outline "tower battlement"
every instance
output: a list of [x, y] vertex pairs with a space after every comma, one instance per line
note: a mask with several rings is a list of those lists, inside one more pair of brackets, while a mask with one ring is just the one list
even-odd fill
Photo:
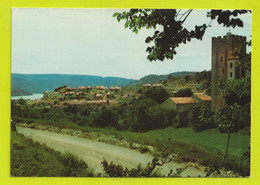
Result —
[[225, 41], [235, 39], [241, 41], [239, 40], [244, 41], [246, 41], [246, 37], [244, 36], [230, 34], [226, 33], [228, 34], [224, 36], [212, 37], [212, 41], [216, 42], [221, 41]]

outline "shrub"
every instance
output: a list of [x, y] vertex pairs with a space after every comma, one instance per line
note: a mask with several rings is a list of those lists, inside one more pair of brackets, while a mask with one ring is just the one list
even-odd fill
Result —
[[219, 110], [215, 116], [215, 122], [218, 123], [218, 124], [220, 131], [225, 133], [230, 132], [235, 132], [242, 128], [249, 126], [250, 126], [250, 103], [247, 104], [242, 106], [235, 103], [234, 105], [226, 106]]
[[244, 105], [250, 102], [251, 98], [251, 83], [250, 78], [243, 78], [241, 79], [229, 80], [224, 83], [222, 89], [223, 87], [223, 94], [225, 101], [227, 105], [232, 105], [236, 103], [240, 105]]
[[217, 126], [214, 121], [214, 113], [211, 112], [211, 108], [209, 104], [201, 103], [199, 103], [195, 105], [192, 110], [192, 114], [191, 125], [194, 131], [202, 131], [208, 129], [217, 127]]
[[141, 153], [145, 153], [149, 152], [149, 148], [143, 145], [139, 148], [139, 150]]
[[116, 127], [117, 125], [118, 120], [118, 116], [116, 112], [114, 110], [110, 109], [103, 109], [105, 110], [101, 110], [94, 119], [93, 124], [94, 126], [99, 127]]
[[163, 102], [170, 97], [169, 93], [163, 88], [157, 88], [155, 89], [150, 89], [144, 92], [139, 98], [139, 100], [144, 99], [148, 99], [146, 98], [150, 99], [149, 98], [153, 100], [157, 103], [159, 104]]
[[193, 94], [192, 90], [189, 88], [186, 88], [178, 90], [175, 96], [178, 97], [191, 97]]
[[159, 177], [161, 176], [156, 168], [158, 165], [159, 167], [158, 159], [156, 158], [154, 158], [151, 163], [148, 163], [145, 168], [141, 167], [141, 163], [137, 168], [134, 168], [130, 170], [128, 168], [124, 168], [120, 165], [115, 165], [112, 161], [110, 164], [104, 159], [101, 163], [105, 172], [111, 177]]
[[[161, 166], [167, 162], [164, 161], [160, 161], [156, 156], [151, 162], [147, 163], [145, 167], [142, 167], [140, 163], [137, 168], [134, 168], [130, 170], [128, 168], [124, 168], [120, 165], [117, 165], [112, 162], [110, 164], [104, 159], [101, 163], [105, 172], [111, 177], [164, 177], [164, 175], [160, 174], [159, 169], [157, 167]], [[181, 173], [188, 167], [183, 167], [185, 168], [177, 168], [175, 173], [173, 173], [173, 170], [170, 170], [167, 176], [168, 177], [181, 177]]]
[[220, 132], [227, 133], [235, 132], [239, 130], [240, 126], [239, 115], [241, 107], [237, 104], [233, 104], [235, 105], [227, 106], [226, 106], [219, 110], [215, 116], [215, 122], [219, 124], [218, 125], [220, 130]]
[[159, 106], [154, 106], [149, 109], [149, 115], [151, 120], [150, 125], [150, 129], [156, 129], [165, 128], [172, 125], [172, 120], [176, 117], [177, 113], [177, 111], [171, 109], [163, 108]]
[[189, 120], [190, 115], [189, 117], [188, 115], [190, 111], [186, 110], [181, 110], [183, 111], [179, 111], [175, 119], [173, 119], [172, 123], [174, 128], [179, 128], [186, 127], [188, 126], [190, 121]]

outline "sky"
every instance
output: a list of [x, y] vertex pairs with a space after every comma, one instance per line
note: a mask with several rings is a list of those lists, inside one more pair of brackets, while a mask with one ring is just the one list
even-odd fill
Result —
[[[244, 28], [225, 28], [221, 26], [214, 20], [212, 24], [212, 27], [208, 28], [202, 41], [197, 40], [193, 40], [186, 45], [182, 45], [177, 48], [177, 54], [173, 60], [156, 61], [150, 62], [147, 57], [146, 49], [148, 45], [145, 42], [146, 37], [152, 35], [154, 30], [141, 29], [138, 34], [132, 33], [132, 31], [124, 28], [124, 21], [118, 22], [112, 15], [116, 12], [128, 11], [121, 9], [73, 9], [51, 8], [12, 8], [12, 45], [11, 68], [12, 73], [33, 74], [73, 74], [120, 77], [132, 79], [139, 79], [144, 76], [151, 74], [167, 74], [179, 71], [202, 71], [211, 69], [211, 38], [217, 36], [224, 36], [229, 30], [233, 34], [246, 36], [249, 41], [251, 34], [251, 18], [252, 14], [247, 14], [240, 16], [244, 23]], [[208, 10], [194, 10], [183, 24], [189, 29], [193, 28], [195, 24], [209, 23], [210, 19], [206, 17]]]

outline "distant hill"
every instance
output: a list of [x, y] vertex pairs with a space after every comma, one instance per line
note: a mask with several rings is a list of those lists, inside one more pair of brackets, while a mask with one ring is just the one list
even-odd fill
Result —
[[30, 92], [19, 88], [12, 88], [11, 95], [14, 96], [30, 95], [34, 94]]
[[12, 96], [17, 95], [25, 95], [33, 93], [42, 93], [47, 90], [52, 91], [56, 88], [60, 86], [66, 85], [70, 87], [88, 86], [92, 86], [93, 87], [97, 85], [102, 85], [107, 87], [116, 86], [121, 86], [123, 87], [137, 80], [128, 79], [117, 77], [105, 77], [85, 75], [77, 75], [55, 74], [17, 74], [13, 73], [15, 74], [11, 74], [11, 94]]
[[164, 75], [153, 75], [155, 74], [144, 76], [146, 77], [143, 77], [139, 80], [132, 83], [128, 85], [128, 87], [132, 87], [139, 86], [143, 84], [149, 84], [160, 83], [158, 82], [163, 81], [168, 78], [169, 74], [170, 75], [173, 77], [185, 77], [187, 75], [193, 76], [198, 72], [192, 72], [185, 71], [181, 72], [176, 72]]

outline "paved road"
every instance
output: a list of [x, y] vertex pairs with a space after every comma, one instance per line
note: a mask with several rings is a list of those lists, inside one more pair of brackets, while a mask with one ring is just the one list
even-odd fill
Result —
[[[83, 160], [97, 173], [103, 172], [102, 167], [100, 164], [104, 158], [108, 161], [112, 161], [116, 164], [119, 164], [130, 169], [137, 167], [139, 163], [144, 165], [152, 161], [153, 157], [149, 154], [143, 154], [137, 151], [133, 150], [123, 147], [104, 143], [75, 136], [71, 136], [63, 134], [52, 132], [31, 129], [29, 128], [17, 127], [17, 131], [22, 134], [32, 139], [41, 143], [45, 143], [48, 147], [52, 148], [57, 151], [63, 152], [69, 152]], [[204, 177], [206, 173], [200, 170], [190, 167], [182, 173], [182, 176], [187, 176], [196, 177], [199, 175]], [[172, 162], [164, 165], [161, 170], [162, 174], [167, 175], [171, 168], [175, 171], [176, 168], [184, 167], [186, 165]]]

